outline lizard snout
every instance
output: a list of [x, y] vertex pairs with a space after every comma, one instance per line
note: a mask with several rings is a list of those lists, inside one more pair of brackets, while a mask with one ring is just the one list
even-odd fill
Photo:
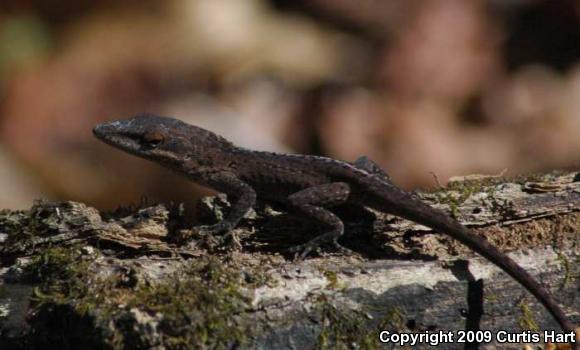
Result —
[[119, 122], [107, 122], [96, 125], [93, 129], [93, 133], [97, 138], [102, 139], [107, 138], [107, 136], [118, 134], [122, 131], [122, 128], [120, 128]]
[[110, 128], [108, 127], [107, 123], [103, 123], [95, 126], [92, 131], [93, 131], [93, 133], [96, 137], [101, 138], [107, 134]]

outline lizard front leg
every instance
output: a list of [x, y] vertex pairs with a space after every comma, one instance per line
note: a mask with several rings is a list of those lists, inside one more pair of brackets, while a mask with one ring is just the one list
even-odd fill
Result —
[[300, 258], [303, 259], [314, 249], [326, 242], [331, 242], [340, 249], [345, 250], [337, 242], [338, 238], [343, 234], [344, 230], [343, 222], [334, 213], [324, 208], [342, 204], [347, 202], [350, 194], [350, 187], [347, 183], [341, 182], [335, 182], [307, 188], [289, 196], [288, 200], [291, 207], [315, 220], [332, 227], [331, 231], [324, 233], [302, 245], [294, 247], [291, 251], [296, 252], [301, 251]]
[[193, 228], [194, 231], [200, 231], [212, 235], [228, 233], [235, 228], [244, 215], [253, 207], [256, 201], [256, 193], [251, 186], [238, 178], [234, 174], [227, 172], [213, 172], [208, 174], [204, 174], [204, 182], [209, 186], [215, 190], [226, 194], [231, 204], [230, 211], [223, 220], [213, 225], [199, 226]]

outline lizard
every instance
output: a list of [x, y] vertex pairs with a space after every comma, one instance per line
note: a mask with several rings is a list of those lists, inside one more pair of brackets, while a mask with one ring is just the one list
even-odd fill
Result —
[[158, 163], [184, 175], [192, 181], [227, 195], [231, 203], [230, 211], [220, 222], [202, 228], [209, 233], [216, 235], [229, 233], [253, 206], [258, 198], [263, 201], [282, 204], [291, 210], [328, 226], [329, 230], [292, 250], [301, 253], [300, 258], [304, 258], [314, 249], [325, 243], [330, 243], [340, 248], [337, 241], [344, 233], [344, 223], [331, 211], [332, 207], [348, 203], [372, 208], [379, 211], [401, 217], [431, 228], [458, 241], [496, 265], [522, 285], [537, 298], [566, 332], [574, 332], [573, 325], [548, 291], [512, 259], [485, 239], [473, 233], [463, 225], [445, 213], [423, 202], [414, 195], [395, 186], [389, 177], [375, 162], [364, 156], [352, 163], [321, 156], [278, 153], [252, 150], [236, 146], [226, 139], [208, 130], [188, 124], [177, 119], [149, 114], [139, 114], [131, 118], [103, 123], [94, 127], [93, 132], [98, 139], [123, 151]]

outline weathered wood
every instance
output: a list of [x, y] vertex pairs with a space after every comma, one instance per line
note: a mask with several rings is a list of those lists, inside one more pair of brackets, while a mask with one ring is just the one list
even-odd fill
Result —
[[[52, 345], [88, 348], [164, 348], [233, 347], [266, 349], [275, 348], [393, 348], [392, 344], [378, 344], [379, 331], [404, 332], [483, 330], [512, 332], [558, 330], [557, 325], [534, 298], [502, 271], [445, 236], [431, 233], [427, 228], [392, 216], [351, 208], [338, 208], [338, 213], [348, 222], [343, 244], [357, 253], [349, 257], [328, 250], [301, 262], [294, 262], [285, 249], [319, 233], [320, 227], [264, 206], [248, 214], [231, 240], [225, 244], [197, 232], [192, 243], [184, 247], [172, 242], [194, 234], [186, 229], [190, 224], [180, 207], [159, 205], [104, 214], [77, 202], [38, 202], [27, 212], [0, 211], [0, 340], [1, 348], [45, 348]], [[504, 250], [545, 285], [549, 287], [573, 322], [580, 325], [580, 182], [576, 174], [538, 176], [534, 181], [507, 182], [499, 179], [458, 182], [443, 190], [418, 196], [451, 213]], [[219, 217], [228, 204], [221, 196], [203, 200], [199, 215], [209, 223]], [[444, 348], [463, 348], [464, 344], [440, 344]], [[522, 348], [518, 345], [502, 344], [501, 348]], [[481, 350], [499, 345], [482, 343]]]

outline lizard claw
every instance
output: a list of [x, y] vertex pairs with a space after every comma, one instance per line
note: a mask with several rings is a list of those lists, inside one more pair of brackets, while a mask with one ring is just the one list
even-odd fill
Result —
[[[319, 247], [324, 243], [320, 240], [313, 239], [307, 243], [295, 246], [288, 249], [289, 253], [295, 253], [294, 260], [300, 261], [305, 259], [312, 251]], [[350, 256], [355, 254], [353, 251], [340, 245], [336, 240], [332, 240], [331, 244], [339, 253], [345, 255]]]
[[182, 230], [177, 238], [182, 244], [194, 241], [194, 240], [204, 242], [202, 243], [208, 247], [215, 247], [221, 245], [231, 234], [231, 226], [227, 223], [222, 222], [212, 225], [195, 226], [188, 230]]
[[288, 249], [288, 252], [293, 253], [294, 255], [293, 261], [301, 261], [305, 259], [312, 251], [317, 246], [313, 245], [309, 245], [308, 243], [304, 244], [303, 244], [292, 247]]
[[222, 222], [212, 225], [197, 226], [192, 229], [210, 250], [218, 249], [241, 250], [242, 245], [237, 234], [233, 230], [230, 224], [226, 222]]
[[341, 254], [347, 256], [351, 256], [357, 254], [352, 250], [347, 248], [341, 245], [336, 241], [333, 241], [333, 247]]

